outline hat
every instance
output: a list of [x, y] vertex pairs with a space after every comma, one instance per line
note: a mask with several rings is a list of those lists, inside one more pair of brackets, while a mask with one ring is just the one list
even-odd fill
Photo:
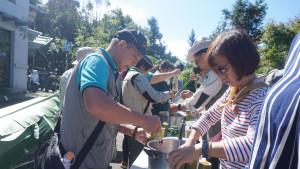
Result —
[[81, 47], [83, 48], [79, 48], [76, 52], [76, 60], [73, 62], [71, 63], [74, 65], [76, 65], [79, 60], [83, 57], [90, 53], [94, 50], [92, 47]]
[[145, 58], [141, 58], [143, 59], [148, 63], [149, 63], [152, 68], [154, 66], [153, 63], [149, 57]]
[[194, 54], [203, 49], [208, 48], [212, 41], [209, 39], [205, 37], [201, 37], [201, 38], [196, 39], [191, 48], [188, 52], [187, 57], [187, 61], [190, 62], [194, 61], [195, 59]]
[[[124, 40], [127, 42], [132, 44], [143, 58], [148, 62], [150, 60], [146, 55], [147, 40], [145, 36], [142, 33], [142, 32], [136, 29], [129, 29], [125, 28], [117, 33], [114, 37], [120, 40]], [[149, 64], [151, 64], [150, 62]]]

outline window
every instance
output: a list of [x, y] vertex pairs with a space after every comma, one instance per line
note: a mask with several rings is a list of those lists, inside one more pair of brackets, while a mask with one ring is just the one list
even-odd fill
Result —
[[4, 30], [0, 28], [0, 87], [9, 87], [10, 75], [10, 60], [11, 42], [11, 32]]

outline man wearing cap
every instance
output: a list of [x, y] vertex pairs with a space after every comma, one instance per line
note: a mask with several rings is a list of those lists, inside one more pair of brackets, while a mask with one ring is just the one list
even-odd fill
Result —
[[[180, 110], [190, 110], [191, 114], [198, 118], [198, 110], [205, 110], [209, 109], [209, 107], [215, 103], [217, 99], [221, 97], [228, 87], [227, 85], [223, 84], [221, 80], [208, 65], [205, 60], [205, 56], [208, 48], [212, 41], [205, 37], [203, 37], [196, 40], [193, 45], [189, 51], [187, 55], [187, 62], [191, 62], [195, 60], [196, 64], [199, 68], [200, 72], [199, 73], [200, 75], [204, 74], [203, 80], [199, 78], [198, 81], [201, 85], [199, 89], [194, 93], [190, 91], [186, 90], [181, 92], [181, 96], [184, 98], [189, 97], [191, 98], [186, 99], [184, 103], [170, 105], [169, 111], [172, 113], [176, 112]], [[220, 121], [213, 126], [209, 129], [208, 133], [208, 137], [211, 138], [213, 137], [221, 131], [221, 126]], [[216, 159], [216, 162], [212, 162], [212, 169], [218, 168], [218, 159]], [[188, 96], [192, 94], [192, 97]]]
[[[79, 168], [82, 169], [88, 168], [95, 169], [107, 169], [116, 150], [115, 146], [117, 133], [120, 132], [132, 136], [137, 140], [146, 144], [147, 137], [145, 132], [156, 133], [161, 129], [161, 124], [159, 118], [151, 115], [144, 114], [126, 107], [120, 104], [116, 101], [119, 97], [116, 85], [116, 80], [119, 72], [125, 71], [129, 67], [135, 66], [138, 61], [142, 58], [148, 58], [145, 54], [146, 50], [147, 41], [145, 37], [139, 30], [133, 29], [124, 29], [116, 34], [111, 41], [110, 46], [106, 49], [98, 49], [79, 60], [75, 67], [67, 85], [65, 99], [63, 103], [62, 114], [62, 121], [60, 131], [62, 144], [65, 150], [74, 152], [75, 156], [77, 155], [95, 127], [99, 120], [106, 122], [102, 130], [88, 154]], [[131, 125], [119, 125], [122, 124], [137, 124], [143, 128], [138, 128]]]
[[[66, 90], [67, 83], [70, 77], [73, 70], [73, 68], [70, 69], [64, 72], [62, 76], [61, 76], [59, 88], [59, 98], [61, 103], [63, 103], [64, 98], [65, 94], [65, 90]], [[93, 51], [93, 48], [89, 47], [81, 47], [83, 48], [79, 48], [76, 52], [76, 60], [71, 64], [76, 65], [79, 60], [85, 56]]]
[[194, 93], [190, 91], [186, 90], [181, 92], [181, 97], [185, 98], [189, 96], [186, 96], [192, 94], [192, 96], [183, 103], [181, 104], [171, 104], [170, 109], [171, 113], [173, 113], [180, 110], [190, 110], [190, 112], [195, 112], [198, 108], [206, 106], [205, 107], [207, 110], [212, 104], [213, 103], [209, 104], [210, 100], [219, 93], [218, 93], [222, 87], [222, 82], [218, 77], [211, 69], [205, 61], [205, 58], [206, 52], [211, 42], [212, 41], [207, 38], [203, 37], [201, 38], [196, 40], [193, 45], [191, 49], [189, 51], [187, 57], [187, 62], [191, 62], [195, 60], [197, 66], [199, 67], [200, 73], [204, 75], [203, 80], [199, 83], [201, 83], [201, 87]]

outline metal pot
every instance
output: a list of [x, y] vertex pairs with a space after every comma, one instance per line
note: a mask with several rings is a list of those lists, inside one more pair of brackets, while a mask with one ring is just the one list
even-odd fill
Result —
[[[153, 140], [147, 143], [147, 146], [149, 147], [144, 147], [144, 150], [148, 156], [148, 169], [169, 169], [171, 164], [171, 163], [166, 164], [165, 160], [166, 161], [168, 157], [168, 153], [178, 148], [179, 141], [177, 137], [164, 137], [163, 140], [162, 144], [159, 143], [159, 140]], [[186, 141], [182, 140], [181, 144], [182, 144]]]

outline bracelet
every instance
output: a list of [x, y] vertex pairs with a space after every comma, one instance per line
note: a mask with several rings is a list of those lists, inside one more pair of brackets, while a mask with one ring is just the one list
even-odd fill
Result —
[[132, 137], [135, 141], [135, 136], [136, 132], [139, 127], [140, 126], [136, 126], [136, 127], [131, 130], [133, 130], [132, 135]]
[[181, 110], [181, 104], [178, 104], [177, 108], [178, 106], [178, 110]]
[[134, 131], [134, 129], [136, 128], [132, 128], [130, 133], [132, 138]]

